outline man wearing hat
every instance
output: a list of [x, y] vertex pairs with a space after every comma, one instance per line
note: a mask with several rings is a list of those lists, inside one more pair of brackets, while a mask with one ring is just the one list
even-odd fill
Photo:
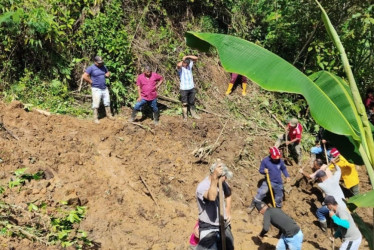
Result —
[[[336, 200], [340, 207], [345, 208], [346, 208], [346, 206], [345, 201], [344, 203], [345, 198], [344, 194], [339, 184], [339, 181], [341, 177], [341, 171], [339, 167], [340, 166], [334, 165], [336, 170], [332, 177], [328, 178], [325, 171], [321, 170], [322, 171], [317, 172], [316, 177], [315, 175], [317, 181], [319, 182], [318, 184], [319, 188], [323, 191], [326, 196], [333, 196]], [[320, 224], [321, 230], [325, 232], [327, 231], [327, 222], [326, 217], [328, 216], [329, 212], [329, 211], [326, 205], [323, 205], [323, 206], [317, 209], [316, 214]]]
[[338, 203], [333, 196], [326, 196], [324, 202], [326, 206], [327, 206], [329, 210], [329, 214], [334, 223], [338, 226], [338, 228], [334, 235], [334, 238], [341, 238], [343, 242], [340, 248], [341, 250], [343, 249], [358, 250], [362, 240], [362, 236], [353, 219], [350, 213], [346, 207], [341, 207]]
[[231, 232], [231, 189], [225, 180], [232, 177], [232, 172], [228, 170], [227, 166], [219, 161], [218, 161], [210, 167], [210, 175], [206, 177], [203, 181], [199, 183], [196, 191], [196, 195], [198, 207], [199, 219], [199, 226], [200, 240], [196, 249], [198, 250], [207, 249], [222, 249], [220, 235], [219, 212], [219, 192], [223, 191], [218, 189], [218, 184], [221, 180], [226, 203], [224, 206], [224, 212], [226, 243], [226, 249], [230, 250], [234, 249], [233, 236]]
[[297, 164], [300, 164], [301, 160], [301, 141], [302, 133], [303, 129], [297, 118], [292, 118], [288, 124], [286, 128], [286, 133], [288, 134], [279, 135], [277, 140], [275, 144], [275, 147], [279, 148], [279, 147], [286, 139], [287, 135], [287, 139], [286, 146], [289, 147], [289, 148], [293, 155], [296, 155], [295, 160]]
[[[265, 157], [262, 161], [259, 170], [262, 175], [269, 174], [271, 184], [274, 191], [274, 196], [276, 207], [281, 208], [283, 199], [283, 187], [282, 172], [285, 177], [287, 182], [290, 182], [290, 177], [287, 171], [287, 169], [282, 159], [280, 159], [280, 153], [279, 149], [275, 147], [271, 147], [269, 151], [269, 156]], [[256, 202], [260, 202], [265, 198], [267, 193], [269, 189], [266, 179], [264, 179], [259, 189], [258, 190], [256, 195], [252, 202], [251, 206], [249, 208], [250, 211], [252, 211]]]
[[110, 108], [110, 100], [109, 91], [107, 87], [105, 78], [107, 78], [111, 75], [100, 56], [95, 56], [94, 60], [94, 64], [87, 68], [82, 76], [85, 81], [91, 84], [92, 96], [92, 102], [93, 114], [94, 122], [98, 124], [99, 123], [98, 116], [98, 109], [102, 98], [104, 104], [107, 117], [112, 120], [114, 119], [111, 113]]
[[347, 161], [340, 153], [336, 148], [332, 148], [334, 149], [331, 149], [330, 154], [332, 157], [331, 163], [328, 167], [332, 170], [334, 168], [334, 164], [335, 164], [340, 167], [341, 171], [341, 177], [344, 181], [345, 187], [351, 191], [353, 195], [355, 195], [359, 194], [359, 179], [357, 170], [355, 164], [353, 164]]
[[261, 202], [255, 202], [256, 209], [264, 216], [263, 224], [263, 228], [261, 232], [258, 237], [261, 241], [265, 235], [269, 230], [270, 224], [279, 229], [280, 238], [275, 249], [280, 250], [286, 249], [299, 250], [302, 248], [303, 236], [301, 229], [291, 217], [284, 213], [281, 209], [277, 208], [269, 208], [265, 203]]

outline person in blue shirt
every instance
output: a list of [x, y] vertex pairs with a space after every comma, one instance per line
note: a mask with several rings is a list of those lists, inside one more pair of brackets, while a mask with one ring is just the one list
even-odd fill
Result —
[[92, 96], [92, 103], [94, 122], [98, 124], [99, 123], [98, 116], [98, 109], [102, 98], [103, 99], [103, 103], [105, 107], [106, 114], [109, 119], [112, 120], [114, 119], [111, 113], [110, 108], [110, 99], [108, 87], [107, 87], [105, 78], [107, 78], [111, 75], [100, 56], [95, 56], [94, 60], [94, 64], [87, 68], [82, 76], [85, 81], [91, 84]]
[[[264, 175], [268, 173], [271, 184], [274, 191], [274, 196], [276, 207], [281, 208], [283, 199], [283, 182], [281, 174], [282, 174], [286, 177], [286, 181], [289, 182], [290, 178], [283, 160], [279, 158], [281, 155], [279, 149], [276, 147], [271, 147], [270, 149], [269, 156], [265, 157], [262, 161], [260, 167], [259, 172]], [[267, 193], [268, 193], [269, 189], [266, 179], [264, 179], [258, 191], [249, 208], [251, 213], [255, 206], [255, 202], [261, 202], [265, 198]]]

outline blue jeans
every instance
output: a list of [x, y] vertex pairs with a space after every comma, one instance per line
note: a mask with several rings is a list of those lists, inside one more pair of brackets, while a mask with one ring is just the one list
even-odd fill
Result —
[[134, 109], [134, 110], [139, 111], [141, 110], [142, 106], [144, 106], [147, 102], [148, 106], [149, 104], [153, 110], [153, 112], [158, 112], [157, 101], [157, 97], [156, 99], [148, 101], [149, 100], [142, 99], [135, 104]]
[[316, 214], [317, 217], [319, 221], [324, 222], [322, 221], [326, 221], [326, 219], [329, 215], [329, 209], [325, 205], [317, 209]]
[[[283, 195], [283, 184], [280, 184], [272, 182], [271, 183], [274, 193], [274, 197], [276, 205], [278, 208], [282, 207]], [[268, 185], [266, 180], [264, 180], [261, 185], [257, 192], [256, 197], [255, 195], [255, 200], [260, 201], [262, 201], [266, 196], [269, 190]]]
[[276, 249], [277, 250], [287, 250], [285, 249], [294, 250], [301, 250], [302, 246], [303, 238], [303, 234], [301, 230], [297, 233], [297, 234], [292, 237], [286, 237], [282, 234], [277, 244]]

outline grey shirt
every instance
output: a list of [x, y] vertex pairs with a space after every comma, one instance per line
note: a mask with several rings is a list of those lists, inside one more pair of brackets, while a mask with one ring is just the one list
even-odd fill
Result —
[[341, 220], [345, 220], [349, 222], [349, 226], [348, 229], [344, 228], [345, 227], [338, 226], [338, 231], [339, 229], [342, 234], [342, 237], [344, 241], [353, 241], [359, 239], [361, 236], [361, 234], [354, 221], [351, 215], [347, 209], [348, 208], [342, 207], [340, 207], [339, 204], [336, 213], [336, 214]]
[[[210, 201], [204, 198], [204, 193], [205, 193], [209, 190], [211, 182], [209, 176], [199, 183], [196, 191], [196, 195], [198, 207], [198, 211], [199, 215], [198, 217], [200, 221], [207, 223], [212, 225], [219, 226], [219, 193], [218, 191], [217, 197], [215, 201]], [[225, 196], [226, 197], [230, 196], [231, 194], [230, 188], [226, 182], [223, 182], [223, 188]], [[224, 208], [224, 219], [227, 219], [226, 212]], [[225, 204], [224, 207], [226, 207]]]
[[337, 202], [340, 207], [346, 208], [346, 205], [343, 199], [345, 200], [345, 197], [343, 192], [339, 184], [339, 183], [341, 176], [341, 170], [339, 166], [335, 165], [336, 169], [335, 174], [334, 172], [333, 176], [318, 184], [318, 185], [322, 190], [325, 194], [327, 196], [333, 196]]

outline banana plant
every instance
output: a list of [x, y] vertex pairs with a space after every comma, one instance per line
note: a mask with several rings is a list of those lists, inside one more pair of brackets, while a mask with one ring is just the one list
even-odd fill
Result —
[[[347, 77], [348, 82], [328, 72], [318, 72], [308, 77], [292, 65], [275, 54], [251, 42], [235, 37], [221, 34], [190, 32], [185, 33], [187, 45], [200, 51], [209, 52], [216, 49], [222, 65], [226, 71], [244, 75], [263, 88], [270, 91], [285, 92], [303, 95], [309, 106], [311, 115], [317, 123], [332, 133], [347, 137], [358, 151], [366, 167], [373, 190], [374, 188], [374, 153], [373, 130], [369, 122], [343, 46], [338, 35], [325, 11], [317, 0], [316, 1], [322, 12], [322, 18], [329, 34], [335, 45], [339, 50]], [[354, 204], [367, 204], [364, 199], [371, 199], [374, 193], [354, 198]], [[371, 239], [368, 244], [374, 247]]]

